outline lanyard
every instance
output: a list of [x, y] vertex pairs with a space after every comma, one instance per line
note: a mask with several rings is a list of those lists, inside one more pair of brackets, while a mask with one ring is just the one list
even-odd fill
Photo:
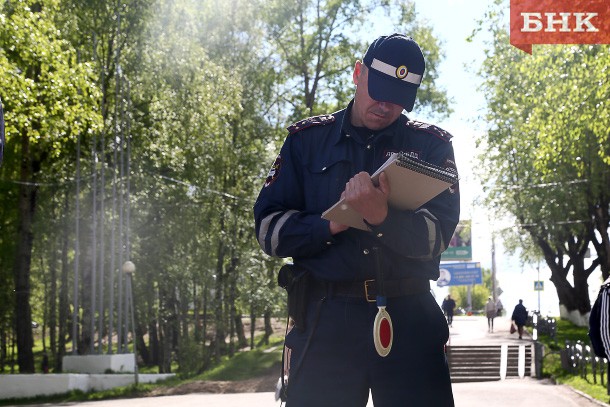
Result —
[[383, 357], [387, 356], [391, 350], [393, 339], [393, 328], [391, 318], [386, 310], [387, 300], [385, 289], [385, 283], [383, 274], [383, 270], [381, 266], [378, 247], [373, 247], [373, 251], [375, 256], [376, 266], [376, 277], [377, 295], [376, 300], [378, 311], [374, 321], [373, 334], [375, 348], [378, 354]]

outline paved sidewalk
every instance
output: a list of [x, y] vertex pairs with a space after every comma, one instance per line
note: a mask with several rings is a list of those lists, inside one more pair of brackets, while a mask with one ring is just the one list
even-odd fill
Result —
[[[564, 385], [554, 385], [548, 380], [538, 380], [528, 377], [523, 379], [513, 378], [501, 381], [470, 383], [454, 383], [453, 388], [456, 407], [482, 407], [486, 406], [501, 407], [558, 407], [581, 406], [596, 407], [609, 405], [592, 399]], [[524, 331], [523, 339], [519, 339], [517, 333], [511, 334], [509, 330], [511, 322], [509, 317], [503, 317], [495, 318], [493, 333], [488, 332], [487, 318], [482, 316], [460, 316], [454, 317], [453, 325], [450, 329], [449, 345], [496, 345], [507, 344], [512, 345], [531, 344], [531, 332]]]
[[[539, 382], [532, 379], [514, 379], [501, 382], [469, 383], [454, 384], [455, 407], [598, 407], [602, 405], [590, 401], [564, 386], [551, 385], [546, 382]], [[250, 394], [194, 394], [174, 396], [154, 397], [134, 399], [109, 400], [93, 402], [64, 404], [72, 406], [91, 407], [197, 407], [279, 407], [279, 403], [274, 401], [274, 393], [252, 393]], [[374, 407], [370, 400], [367, 407]]]
[[[509, 379], [502, 381], [471, 383], [453, 383], [453, 388], [456, 407], [591, 407], [610, 406], [590, 399], [566, 386], [554, 385], [547, 380], [540, 381], [531, 378]], [[279, 403], [274, 401], [274, 393], [253, 393], [249, 394], [193, 394], [176, 396], [156, 397], [63, 404], [72, 406], [87, 407], [164, 407], [168, 406], [189, 407], [279, 407]], [[486, 318], [477, 316], [454, 317], [453, 326], [450, 330], [450, 345], [521, 344], [531, 343], [529, 334], [524, 335], [523, 339], [519, 340], [517, 334], [509, 334], [510, 321], [507, 317], [495, 318], [494, 333], [488, 333]], [[373, 403], [369, 400], [367, 407], [373, 407]]]
[[506, 343], [510, 345], [531, 344], [531, 336], [526, 327], [524, 331], [523, 339], [518, 339], [518, 333], [510, 334], [510, 330], [511, 321], [509, 317], [499, 317], [494, 319], [494, 326], [493, 333], [488, 332], [487, 318], [483, 316], [458, 316], [453, 318], [453, 325], [450, 329], [450, 334], [449, 345], [498, 345]]

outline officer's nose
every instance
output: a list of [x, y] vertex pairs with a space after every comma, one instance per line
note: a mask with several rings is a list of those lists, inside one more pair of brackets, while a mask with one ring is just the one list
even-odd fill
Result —
[[388, 111], [390, 107], [390, 104], [386, 102], [380, 102], [382, 101], [378, 102], [377, 103], [379, 108], [383, 111]]

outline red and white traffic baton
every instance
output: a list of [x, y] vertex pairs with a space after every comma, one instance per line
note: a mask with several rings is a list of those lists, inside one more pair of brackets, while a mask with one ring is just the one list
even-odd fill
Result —
[[383, 357], [387, 356], [390, 352], [393, 341], [393, 328], [391, 318], [387, 311], [386, 311], [387, 299], [385, 291], [383, 272], [380, 262], [379, 253], [379, 249], [375, 246], [373, 250], [375, 254], [376, 266], [376, 280], [377, 292], [376, 301], [378, 309], [373, 328], [373, 336], [375, 348], [378, 354]]

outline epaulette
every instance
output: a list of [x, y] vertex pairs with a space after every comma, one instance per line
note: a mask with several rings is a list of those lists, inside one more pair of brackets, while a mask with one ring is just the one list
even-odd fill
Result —
[[444, 130], [437, 126], [428, 123], [412, 120], [408, 120], [405, 126], [418, 130], [420, 130], [433, 135], [447, 142], [451, 140], [453, 136], [448, 132]]
[[323, 115], [311, 117], [304, 119], [293, 124], [287, 128], [289, 134], [293, 134], [309, 127], [315, 126], [319, 126], [329, 124], [334, 122], [336, 118], [332, 115], [328, 114], [327, 115]]

